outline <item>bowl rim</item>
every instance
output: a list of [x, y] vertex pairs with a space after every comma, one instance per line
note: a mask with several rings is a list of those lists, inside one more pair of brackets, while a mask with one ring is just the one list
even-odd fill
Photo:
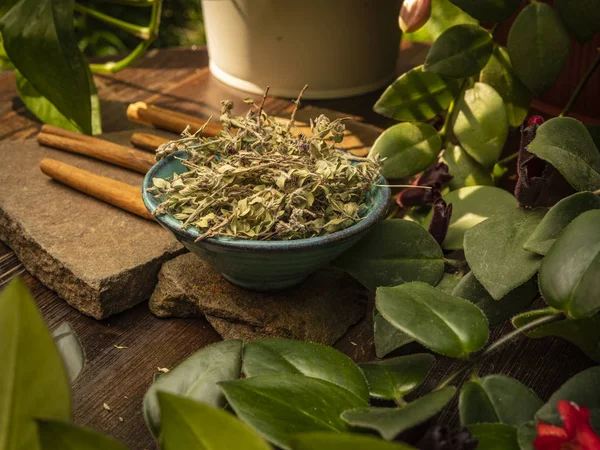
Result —
[[[327, 235], [308, 238], [285, 240], [263, 240], [237, 239], [217, 236], [205, 239], [201, 242], [230, 250], [264, 250], [268, 251], [285, 250], [301, 250], [334, 243], [346, 240], [361, 233], [374, 226], [386, 213], [391, 195], [390, 187], [380, 187], [381, 193], [380, 201], [376, 203], [363, 220], [347, 228]], [[142, 186], [142, 197], [145, 206], [152, 215], [159, 203], [146, 190], [154, 185], [152, 180], [160, 169], [174, 162], [175, 158], [187, 155], [185, 151], [176, 151], [154, 164], [145, 175]], [[154, 216], [155, 220], [172, 232], [180, 239], [194, 242], [201, 234], [194, 228], [180, 229], [181, 222], [168, 214]], [[382, 175], [375, 184], [387, 184], [386, 180]]]

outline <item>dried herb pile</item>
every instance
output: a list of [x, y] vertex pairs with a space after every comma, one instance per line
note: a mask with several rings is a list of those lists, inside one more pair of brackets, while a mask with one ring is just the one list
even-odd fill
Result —
[[163, 200], [154, 214], [169, 214], [183, 222], [182, 227], [196, 227], [201, 234], [200, 239], [216, 236], [261, 240], [283, 240], [307, 238], [324, 235], [346, 228], [360, 221], [362, 214], [368, 209], [367, 196], [376, 180], [380, 177], [380, 165], [377, 159], [357, 158], [334, 147], [342, 141], [345, 128], [342, 118], [331, 121], [322, 114], [311, 123], [312, 136], [292, 133], [298, 100], [290, 121], [283, 125], [263, 111], [264, 98], [260, 106], [249, 100], [250, 108], [245, 116], [232, 116], [233, 103], [223, 100], [220, 120], [224, 129], [218, 137], [202, 138], [202, 129], [193, 135], [186, 130], [181, 139], [163, 145], [157, 149], [157, 161], [175, 151], [185, 150], [189, 158], [180, 160], [189, 171], [166, 179], [153, 179], [154, 186], [148, 190]]

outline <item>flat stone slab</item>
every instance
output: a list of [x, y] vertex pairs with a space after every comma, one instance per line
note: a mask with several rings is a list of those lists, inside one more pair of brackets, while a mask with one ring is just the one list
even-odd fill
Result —
[[150, 310], [159, 317], [205, 317], [224, 339], [240, 338], [246, 340], [269, 337], [280, 337], [304, 340], [330, 345], [339, 339], [357, 321], [366, 313], [367, 292], [354, 280], [346, 274], [335, 269], [324, 269], [314, 274], [303, 284], [280, 292], [266, 293], [245, 290], [224, 280], [216, 270], [193, 254], [187, 253], [164, 263], [158, 277], [159, 281], [150, 300]]
[[[183, 249], [173, 236], [158, 225], [83, 194], [50, 179], [39, 171], [39, 163], [45, 157], [53, 158], [89, 171], [127, 183], [141, 186], [142, 178], [140, 174], [89, 158], [39, 146], [35, 140], [0, 143], [0, 239], [12, 248], [27, 270], [71, 305], [86, 315], [101, 319], [129, 308], [149, 298], [155, 287], [158, 272], [163, 262], [181, 253]], [[102, 136], [127, 146], [131, 132]]]

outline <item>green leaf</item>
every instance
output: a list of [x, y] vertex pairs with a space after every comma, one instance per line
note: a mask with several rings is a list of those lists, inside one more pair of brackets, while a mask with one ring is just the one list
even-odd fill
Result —
[[350, 391], [367, 402], [369, 397], [369, 389], [363, 373], [359, 368], [349, 357], [330, 347], [314, 343], [288, 339], [259, 339], [247, 343], [244, 348], [243, 359], [243, 370], [247, 377], [281, 374], [299, 374], [328, 381]]
[[463, 187], [484, 185], [493, 186], [494, 184], [489, 171], [485, 169], [476, 161], [463, 149], [458, 145], [449, 144], [443, 153], [441, 161], [448, 165], [449, 172], [453, 177], [448, 183], [449, 187], [453, 190]]
[[402, 397], [413, 390], [420, 385], [435, 362], [435, 357], [430, 354], [424, 353], [393, 358], [382, 361], [378, 361], [361, 364], [360, 366], [366, 377], [369, 387], [370, 395], [375, 398], [394, 400]]
[[461, 425], [471, 425], [477, 423], [503, 423], [508, 425], [519, 426], [533, 419], [536, 411], [544, 404], [535, 393], [519, 382], [511, 378], [500, 375], [492, 375], [482, 378], [467, 382], [462, 386], [459, 402]]
[[[11, 60], [23, 77], [29, 81], [34, 90], [44, 97], [70, 122], [76, 124], [79, 130], [89, 134], [93, 132], [93, 120], [90, 84], [91, 75], [85, 59], [78, 47], [73, 27], [73, 0], [57, 2], [49, 0], [21, 0], [0, 21], [0, 30], [3, 37], [5, 49]], [[27, 104], [33, 102], [28, 95], [25, 99]]]
[[[540, 326], [526, 333], [528, 337], [535, 338], [540, 338], [550, 336], [556, 336], [565, 339], [580, 348], [585, 354], [596, 362], [600, 364], [600, 314], [595, 316], [577, 320], [568, 319], [555, 322]], [[537, 310], [525, 312], [516, 316], [512, 320], [513, 324], [516, 328], [520, 328], [539, 318], [557, 313], [552, 307], [544, 310]]]
[[578, 373], [561, 386], [539, 410], [536, 414], [536, 420], [548, 423], [562, 427], [562, 420], [557, 408], [557, 404], [559, 400], [567, 400], [586, 407], [591, 411], [591, 424], [596, 433], [600, 433], [600, 385], [598, 381], [600, 378], [600, 366], [596, 366]]
[[520, 449], [517, 439], [517, 429], [514, 427], [509, 425], [497, 423], [481, 423], [471, 425], [468, 427], [472, 434], [478, 443], [477, 449], [480, 450], [521, 450]]
[[523, 84], [514, 71], [507, 50], [501, 47], [495, 47], [494, 52], [487, 64], [480, 73], [480, 81], [491, 86], [500, 95], [504, 101], [507, 113], [509, 124], [514, 127], [519, 127], [527, 116], [532, 98], [532, 95], [528, 88]]
[[531, 421], [517, 428], [517, 439], [520, 450], [534, 450], [533, 443], [534, 440], [537, 436], [537, 421]]
[[441, 138], [433, 126], [423, 123], [400, 123], [389, 128], [380, 135], [374, 143], [370, 151], [370, 156], [378, 155], [382, 160], [382, 173], [387, 178], [402, 178], [416, 174], [426, 169], [436, 160], [441, 148]]
[[464, 243], [465, 256], [474, 275], [495, 300], [499, 300], [505, 296], [514, 289], [528, 281], [538, 271], [541, 261], [541, 256], [523, 249], [523, 245], [543, 218], [546, 210], [541, 208], [530, 211], [518, 207], [493, 216], [465, 232]]
[[431, 119], [448, 108], [459, 91], [459, 82], [454, 79], [445, 79], [432, 72], [423, 72], [421, 65], [403, 74], [386, 89], [373, 108], [378, 114], [401, 121], [423, 121]]
[[463, 276], [463, 275], [460, 271], [455, 273], [444, 273], [444, 275], [440, 281], [435, 287], [443, 292], [451, 295], [453, 291], [460, 282]]
[[346, 431], [348, 427], [339, 417], [343, 411], [360, 407], [366, 407], [368, 403], [349, 391], [326, 381], [295, 374], [285, 375], [267, 375], [220, 383], [229, 403], [240, 419], [248, 424], [274, 444], [285, 449], [290, 449], [291, 436], [298, 433], [316, 431]]
[[473, 272], [470, 272], [464, 276], [452, 293], [453, 296], [463, 298], [470, 301], [480, 308], [486, 316], [489, 322], [490, 326], [495, 326], [503, 323], [508, 319], [522, 311], [532, 303], [538, 293], [537, 285], [533, 279], [530, 280], [520, 286], [509, 292], [506, 296], [499, 300], [494, 300], [473, 274]]
[[370, 233], [337, 260], [334, 264], [347, 272], [369, 289], [373, 291], [380, 286], [393, 286], [404, 282], [417, 281], [422, 281], [433, 285], [437, 283], [442, 276], [444, 271], [443, 252], [433, 237], [422, 227], [416, 223], [398, 219], [384, 220], [376, 225]]
[[477, 74], [487, 63], [493, 50], [493, 42], [490, 33], [478, 25], [468, 24], [461, 24], [448, 29], [438, 37], [429, 51], [424, 64], [424, 71], [433, 72], [439, 75], [456, 78], [465, 78]]
[[393, 440], [402, 432], [422, 423], [436, 415], [452, 398], [457, 390], [453, 387], [449, 386], [440, 390], [432, 392], [400, 408], [389, 408], [381, 407], [359, 408], [342, 412], [342, 419], [354, 427], [370, 429], [376, 430], [385, 440]]
[[555, 5], [561, 17], [569, 30], [577, 39], [581, 43], [588, 41], [600, 30], [600, 0], [556, 0]]
[[489, 332], [487, 320], [481, 310], [471, 303], [463, 299], [449, 295], [429, 285], [419, 282], [413, 282], [393, 287], [380, 287], [376, 293], [376, 306], [386, 320], [399, 329], [413, 338], [426, 347], [445, 356], [456, 357], [464, 357], [482, 348], [487, 341]]
[[422, 28], [412, 33], [406, 33], [402, 35], [403, 40], [422, 42], [433, 42], [445, 31], [453, 26], [465, 23], [470, 24], [477, 24], [477, 21], [447, 0], [431, 0], [431, 14], [429, 19]]
[[347, 433], [334, 433], [315, 432], [311, 433], [303, 433], [296, 435], [292, 438], [291, 447], [294, 450], [392, 450], [415, 450], [411, 446], [401, 443], [392, 443], [384, 441], [375, 438], [357, 434]]
[[579, 319], [594, 315], [600, 308], [600, 242], [598, 238], [600, 231], [600, 210], [594, 210], [583, 213], [570, 223], [564, 230], [549, 250], [542, 263], [540, 270], [539, 281], [541, 293], [548, 305], [565, 312], [572, 318]]
[[552, 86], [566, 64], [570, 48], [570, 39], [558, 13], [549, 5], [539, 2], [533, 2], [522, 10], [512, 25], [508, 36], [507, 47], [516, 74], [535, 96]]
[[393, 351], [409, 343], [414, 341], [414, 339], [401, 331], [391, 324], [379, 313], [375, 309], [374, 314], [374, 342], [377, 357], [382, 358]]
[[149, 428], [155, 436], [159, 436], [161, 428], [161, 413], [157, 393], [164, 392], [181, 395], [216, 407], [221, 407], [225, 405], [225, 399], [217, 383], [223, 381], [233, 380], [239, 378], [241, 372], [242, 356], [242, 340], [228, 340], [211, 345], [193, 354], [173, 369], [159, 377], [148, 390], [144, 398], [144, 415]]
[[37, 426], [42, 450], [127, 450], [127, 448], [115, 440], [107, 436], [88, 429], [82, 428], [69, 423], [48, 420], [38, 421]]
[[561, 200], [552, 207], [533, 233], [525, 243], [524, 249], [543, 255], [547, 254], [552, 245], [566, 226], [582, 213], [591, 210], [600, 209], [600, 197], [590, 192], [579, 192]]
[[451, 0], [454, 4], [473, 17], [480, 21], [490, 24], [494, 24], [510, 17], [518, 8], [520, 4], [520, 0]]
[[0, 450], [36, 450], [40, 448], [34, 418], [70, 421], [71, 407], [68, 378], [58, 351], [30, 293], [21, 280], [13, 280], [0, 294], [0, 359], [2, 366], [0, 373]]
[[490, 169], [496, 162], [501, 153], [508, 135], [508, 118], [506, 108], [502, 97], [489, 85], [477, 82], [472, 88], [465, 90], [462, 96], [457, 101], [455, 109], [455, 118], [453, 128], [453, 132], [463, 148], [471, 157], [485, 168]]
[[227, 450], [232, 449], [257, 450], [271, 450], [270, 446], [247, 425], [239, 420], [229, 413], [211, 406], [182, 397], [162, 392], [158, 392], [158, 399], [163, 416], [161, 441], [163, 450], [178, 450], [183, 449], [206, 450]]
[[536, 136], [527, 149], [554, 166], [577, 191], [589, 190], [593, 191], [600, 188], [600, 153], [588, 131], [578, 120], [566, 117], [557, 117], [547, 121], [538, 128]]
[[20, 1], [18, 0], [3, 0], [2, 4], [0, 4], [0, 19], [16, 4]]
[[71, 382], [73, 382], [80, 374], [83, 369], [85, 362], [85, 352], [77, 336], [69, 323], [63, 322], [52, 334], [53, 338], [65, 366]]
[[[518, 203], [514, 196], [505, 190], [491, 186], [472, 186], [458, 189], [450, 192], [442, 197], [448, 204], [452, 204], [452, 214], [447, 234], [442, 246], [445, 250], [459, 250], [463, 248], [464, 235], [470, 229], [494, 215], [499, 215], [506, 211], [510, 211], [517, 207]], [[432, 218], [432, 212], [427, 217], [424, 227], [428, 226]]]

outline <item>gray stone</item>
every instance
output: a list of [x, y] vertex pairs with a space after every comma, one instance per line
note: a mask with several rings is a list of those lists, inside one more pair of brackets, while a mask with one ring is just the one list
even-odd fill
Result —
[[[38, 163], [45, 157], [53, 158], [89, 171], [134, 185], [141, 185], [142, 175], [85, 157], [39, 146], [33, 139], [19, 142], [3, 142], [0, 147], [0, 239], [12, 248], [27, 270], [44, 284], [84, 314], [101, 319], [129, 308], [149, 298], [154, 288], [162, 262], [181, 253], [184, 249], [171, 235], [157, 224], [120, 210], [56, 182], [41, 173]], [[131, 132], [114, 134], [111, 139], [126, 145]]]
[[193, 254], [189, 253], [177, 257], [165, 263], [160, 271], [158, 284], [150, 300], [150, 310], [159, 317], [205, 317], [224, 339], [240, 338], [246, 340], [268, 337], [284, 337], [311, 341], [331, 345], [339, 338], [366, 313], [367, 292], [348, 275], [335, 269], [326, 268], [314, 274], [301, 285], [281, 292], [265, 293], [245, 290], [224, 280], [216, 270]]

